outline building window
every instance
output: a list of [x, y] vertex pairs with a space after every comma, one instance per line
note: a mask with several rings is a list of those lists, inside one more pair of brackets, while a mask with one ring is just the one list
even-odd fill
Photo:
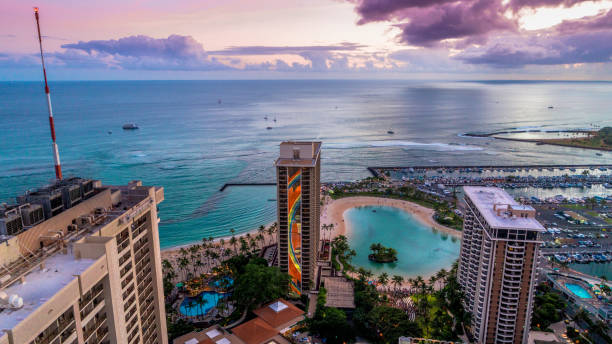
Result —
[[294, 149], [293, 152], [293, 159], [300, 159], [300, 153], [299, 149]]

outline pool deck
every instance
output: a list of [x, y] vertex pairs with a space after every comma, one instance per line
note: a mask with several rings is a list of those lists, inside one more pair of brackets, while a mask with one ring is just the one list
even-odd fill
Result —
[[461, 232], [437, 223], [433, 218], [434, 210], [408, 201], [378, 197], [357, 196], [355, 197], [349, 197], [333, 200], [329, 197], [325, 197], [324, 205], [321, 212], [321, 225], [330, 224], [334, 225], [333, 237], [340, 235], [346, 235], [347, 231], [344, 219], [344, 212], [349, 209], [362, 206], [385, 206], [397, 208], [405, 211], [413, 216], [419, 221], [426, 226], [437, 230], [445, 232], [458, 238], [461, 238]]

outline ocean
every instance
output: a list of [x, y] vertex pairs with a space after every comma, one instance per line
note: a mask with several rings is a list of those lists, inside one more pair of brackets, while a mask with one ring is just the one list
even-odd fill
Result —
[[[275, 187], [230, 187], [220, 193], [221, 185], [230, 182], [275, 182], [273, 163], [281, 140], [323, 140], [322, 173], [323, 181], [347, 181], [369, 176], [366, 166], [425, 165], [610, 163], [612, 155], [609, 151], [597, 156], [594, 151], [463, 136], [467, 132], [516, 128], [557, 129], [612, 125], [612, 82], [469, 82], [353, 80], [279, 80], [275, 81], [144, 81], [50, 82], [57, 137], [64, 174], [100, 179], [106, 184], [123, 184], [138, 178], [148, 185], [162, 185], [165, 189], [165, 201], [160, 204], [160, 236], [162, 249], [185, 244], [211, 236], [227, 236], [232, 228], [238, 233], [275, 221]], [[41, 82], [2, 82], [0, 89], [0, 201], [10, 201], [18, 194], [48, 182], [54, 177], [45, 99]], [[138, 123], [140, 130], [125, 131], [120, 128], [127, 122]]]

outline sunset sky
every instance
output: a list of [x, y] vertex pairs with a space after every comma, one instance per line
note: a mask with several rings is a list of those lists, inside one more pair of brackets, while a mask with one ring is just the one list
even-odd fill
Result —
[[33, 7], [39, 5], [50, 79], [142, 79], [291, 78], [373, 78], [493, 79], [498, 78], [529, 79], [569, 79], [612, 80], [612, 0], [592, 1], [570, 0], [225, 0], [128, 1], [124, 0], [87, 1], [66, 0], [0, 0], [0, 80], [39, 80], [40, 70]]

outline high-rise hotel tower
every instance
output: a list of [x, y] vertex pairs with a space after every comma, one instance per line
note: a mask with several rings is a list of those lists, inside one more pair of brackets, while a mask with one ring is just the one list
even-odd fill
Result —
[[318, 250], [320, 217], [320, 172], [321, 142], [281, 142], [280, 147], [280, 154], [275, 164], [277, 171], [278, 233], [278, 260], [281, 271], [288, 273], [291, 277], [291, 290], [298, 294], [311, 289], [315, 276], [316, 259]]
[[464, 305], [472, 314], [472, 332], [478, 343], [527, 343], [533, 305], [533, 297], [537, 276], [537, 267], [540, 232], [545, 230], [535, 218], [535, 209], [530, 206], [518, 204], [513, 198], [502, 189], [491, 187], [468, 187], [464, 187], [465, 194], [466, 210], [461, 248], [458, 278], [465, 294]]
[[157, 206], [164, 198], [163, 188], [144, 186], [137, 180], [123, 186], [102, 186], [99, 181], [72, 178], [58, 181], [52, 185], [20, 196], [16, 205], [0, 206], [0, 344], [44, 344], [119, 343], [168, 344], [162, 284]]

